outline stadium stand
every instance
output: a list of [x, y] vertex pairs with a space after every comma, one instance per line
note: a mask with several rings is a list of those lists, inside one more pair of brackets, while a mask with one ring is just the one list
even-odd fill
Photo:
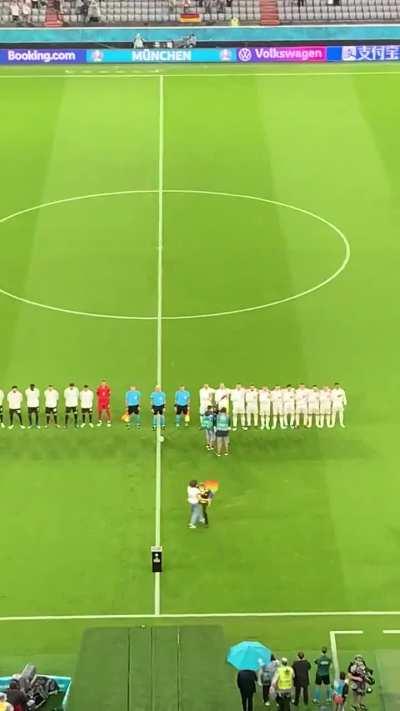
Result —
[[[99, 5], [101, 23], [121, 25], [128, 24], [149, 24], [172, 23], [178, 22], [182, 11], [182, 5], [169, 0], [102, 0]], [[222, 0], [219, 5], [214, 1], [208, 5], [207, 0], [192, 0], [190, 7], [190, 12], [202, 14], [204, 22], [227, 24], [232, 17], [238, 17], [242, 24], [259, 24], [261, 16], [259, 0], [233, 0], [230, 7]], [[84, 23], [85, 19], [80, 10], [83, 0], [62, 0], [62, 11], [64, 22], [72, 25]]]
[[0, 0], [0, 25], [10, 25], [14, 24], [23, 25], [31, 25], [35, 26], [44, 24], [46, 16], [46, 2], [36, 3], [32, 3], [37, 7], [33, 7], [30, 3], [25, 3], [26, 10], [26, 14], [23, 15], [22, 10], [22, 3], [19, 7], [19, 19], [13, 22], [11, 11], [12, 2], [9, 0]]
[[400, 21], [400, 0], [341, 0], [336, 4], [322, 0], [277, 0], [280, 24], [297, 24], [314, 23], [318, 24], [359, 22], [360, 23], [383, 22]]

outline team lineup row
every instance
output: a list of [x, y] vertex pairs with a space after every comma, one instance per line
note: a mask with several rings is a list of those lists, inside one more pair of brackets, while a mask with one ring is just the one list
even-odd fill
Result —
[[[252, 385], [245, 389], [240, 383], [234, 388], [227, 388], [222, 382], [217, 389], [206, 384], [199, 390], [200, 416], [201, 425], [205, 414], [210, 409], [229, 412], [232, 407], [232, 429], [236, 431], [239, 418], [243, 429], [260, 424], [261, 429], [275, 429], [279, 421], [280, 428], [304, 426], [311, 427], [314, 419], [316, 427], [334, 426], [338, 417], [340, 425], [344, 428], [344, 409], [347, 404], [346, 393], [337, 382], [332, 388], [328, 386], [307, 388], [303, 383], [295, 388], [290, 385], [284, 387], [276, 386], [270, 389], [266, 385], [259, 389]], [[63, 391], [66, 427], [71, 414], [77, 427], [78, 421], [78, 409], [80, 406], [83, 428], [87, 423], [93, 427], [93, 412], [95, 397], [98, 415], [98, 427], [105, 421], [111, 427], [111, 388], [104, 379], [94, 391], [85, 384], [81, 390], [72, 382]], [[23, 428], [21, 409], [25, 395], [29, 426], [39, 427], [39, 413], [41, 393], [34, 383], [30, 385], [23, 394], [15, 384], [6, 395], [11, 429], [15, 418]], [[140, 412], [142, 393], [132, 384], [125, 394], [125, 411], [122, 418], [128, 426], [133, 422], [140, 428]], [[175, 426], [180, 427], [182, 417], [186, 427], [189, 423], [191, 395], [183, 384], [174, 394]], [[165, 427], [166, 394], [158, 384], [150, 395], [150, 403], [153, 416], [153, 429]], [[58, 411], [60, 392], [50, 384], [43, 392], [47, 427], [52, 421], [58, 426]], [[3, 413], [4, 392], [0, 388], [0, 425], [4, 428]]]
[[333, 427], [338, 419], [341, 426], [344, 427], [344, 410], [347, 404], [346, 393], [338, 382], [331, 387], [327, 385], [321, 388], [315, 385], [310, 388], [301, 383], [297, 388], [289, 384], [285, 387], [277, 386], [269, 388], [265, 385], [258, 389], [253, 385], [247, 388], [238, 383], [235, 388], [228, 388], [221, 382], [219, 387], [215, 389], [206, 384], [200, 389], [200, 417], [204, 416], [207, 410], [216, 408], [217, 412], [224, 408], [228, 413], [232, 408], [232, 429], [236, 431], [239, 419], [243, 429], [260, 424], [261, 429], [275, 429], [278, 423], [283, 430], [289, 427], [299, 427], [301, 423], [307, 427], [311, 427], [314, 422], [317, 427]]

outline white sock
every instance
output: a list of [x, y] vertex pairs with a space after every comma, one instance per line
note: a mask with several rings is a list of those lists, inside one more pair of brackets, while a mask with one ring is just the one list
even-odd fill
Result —
[[233, 427], [236, 428], [237, 426], [237, 415], [235, 414], [233, 414], [232, 419], [233, 423]]
[[246, 425], [245, 415], [243, 413], [241, 416], [241, 425], [243, 429]]

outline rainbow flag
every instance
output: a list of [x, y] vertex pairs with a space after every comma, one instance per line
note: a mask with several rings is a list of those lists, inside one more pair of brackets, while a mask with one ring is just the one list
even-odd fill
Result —
[[218, 492], [219, 488], [219, 482], [215, 480], [208, 480], [204, 482], [204, 487], [212, 491], [214, 494]]

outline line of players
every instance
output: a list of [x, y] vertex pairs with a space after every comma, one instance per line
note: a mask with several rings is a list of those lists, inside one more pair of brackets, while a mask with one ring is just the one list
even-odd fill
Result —
[[[4, 429], [3, 401], [7, 400], [9, 415], [9, 429], [14, 429], [14, 422], [18, 422], [21, 429], [25, 429], [22, 414], [22, 407], [25, 397], [28, 416], [28, 429], [34, 427], [40, 430], [39, 417], [41, 393], [35, 384], [30, 384], [23, 394], [15, 384], [5, 397], [4, 392], [0, 388], [0, 427]], [[74, 423], [75, 427], [78, 427], [78, 408], [80, 408], [82, 421], [80, 426], [85, 427], [87, 423], [94, 428], [93, 419], [94, 392], [86, 384], [81, 391], [73, 382], [63, 391], [65, 408], [64, 421], [64, 426], [68, 427], [70, 416]], [[104, 379], [96, 389], [98, 422], [96, 426], [101, 426], [105, 422], [107, 426], [111, 427], [111, 412], [110, 407], [111, 389]], [[59, 429], [58, 410], [60, 395], [58, 390], [50, 384], [44, 391], [45, 418], [46, 428], [53, 422]]]
[[345, 428], [344, 419], [344, 411], [347, 404], [346, 393], [339, 383], [334, 383], [333, 387], [325, 386], [321, 388], [317, 386], [307, 387], [302, 383], [296, 388], [289, 384], [285, 387], [276, 386], [270, 389], [266, 385], [258, 389], [253, 385], [245, 389], [241, 384], [237, 384], [235, 388], [229, 389], [222, 383], [215, 389], [206, 384], [199, 390], [201, 419], [209, 407], [221, 411], [224, 407], [228, 413], [232, 409], [232, 430], [236, 432], [239, 420], [241, 427], [245, 430], [252, 426], [267, 430], [276, 429], [279, 423], [280, 429], [296, 428], [302, 425], [310, 429], [313, 425], [319, 428], [326, 427], [333, 428], [338, 420], [341, 427]]

